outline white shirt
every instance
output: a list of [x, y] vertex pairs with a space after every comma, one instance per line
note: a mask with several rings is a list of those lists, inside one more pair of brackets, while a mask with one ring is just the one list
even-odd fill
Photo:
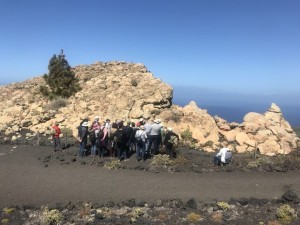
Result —
[[229, 148], [221, 148], [219, 152], [219, 154], [218, 152], [216, 156], [221, 156], [221, 162], [226, 163], [226, 161], [225, 156], [227, 151], [231, 151], [230, 150]]
[[145, 131], [143, 130], [137, 130], [135, 136], [136, 139], [140, 137], [141, 138], [144, 143], [147, 138], [147, 135]]

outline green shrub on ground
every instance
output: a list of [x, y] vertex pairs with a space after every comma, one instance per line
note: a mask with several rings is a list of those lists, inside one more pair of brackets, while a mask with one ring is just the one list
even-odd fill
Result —
[[65, 127], [63, 128], [61, 128], [61, 133], [62, 133], [64, 137], [71, 137], [73, 135], [73, 131], [69, 128]]
[[219, 209], [225, 211], [229, 210], [230, 209], [230, 205], [227, 203], [223, 201], [219, 202], [216, 203], [216, 204]]
[[3, 210], [3, 212], [7, 215], [8, 215], [14, 212], [16, 209], [12, 207], [5, 207]]
[[154, 156], [151, 162], [151, 165], [155, 167], [165, 168], [172, 165], [172, 161], [170, 159], [168, 155], [165, 155], [159, 154]]
[[56, 209], [50, 210], [47, 208], [45, 208], [42, 213], [41, 223], [47, 225], [58, 225], [62, 223], [63, 217], [62, 213], [61, 213]]
[[293, 222], [296, 217], [297, 219], [297, 213], [296, 215], [295, 209], [291, 208], [288, 204], [285, 204], [283, 205], [277, 209], [276, 214], [278, 221], [283, 224], [289, 224]]
[[112, 169], [116, 169], [116, 170], [120, 168], [121, 168], [121, 164], [120, 160], [113, 160], [109, 162], [106, 162], [104, 165], [105, 168]]

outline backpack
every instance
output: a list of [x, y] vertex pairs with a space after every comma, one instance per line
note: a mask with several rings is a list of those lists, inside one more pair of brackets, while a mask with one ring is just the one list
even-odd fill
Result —
[[128, 139], [130, 138], [133, 132], [133, 128], [128, 126], [126, 126], [125, 130], [125, 134]]
[[96, 130], [92, 130], [89, 135], [90, 142], [91, 141], [95, 141], [96, 139]]
[[121, 130], [117, 130], [114, 135], [114, 140], [118, 143], [122, 142], [123, 140], [123, 131]]
[[100, 128], [102, 129], [99, 129], [97, 136], [98, 139], [103, 139], [104, 135], [104, 131], [102, 130], [105, 128]]
[[144, 141], [143, 143], [142, 136], [144, 133], [145, 132], [140, 132], [139, 136], [137, 137], [136, 138], [136, 143], [138, 147], [143, 147]]

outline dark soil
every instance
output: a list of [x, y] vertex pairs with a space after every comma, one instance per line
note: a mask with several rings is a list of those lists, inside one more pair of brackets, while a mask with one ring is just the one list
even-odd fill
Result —
[[[290, 155], [271, 157], [249, 154], [234, 154], [233, 164], [216, 168], [212, 163], [213, 153], [207, 153], [200, 150], [180, 148], [177, 152], [177, 157], [173, 160], [168, 160], [162, 155], [144, 161], [137, 161], [134, 154], [128, 160], [118, 161], [109, 157], [102, 158], [87, 156], [83, 158], [77, 157], [78, 148], [72, 139], [66, 140], [64, 149], [59, 152], [53, 152], [50, 139], [45, 136], [41, 137], [0, 145], [0, 206], [3, 210], [0, 215], [1, 224], [56, 224], [53, 218], [56, 216], [61, 224], [191, 224], [242, 224], [249, 225], [262, 223], [266, 225], [272, 222], [276, 225], [278, 219], [276, 215], [277, 209], [284, 204], [288, 204], [298, 213], [300, 209], [299, 200], [297, 195], [300, 191], [300, 179], [299, 175], [300, 161], [299, 150]], [[300, 224], [300, 219], [294, 219], [292, 224]], [[225, 208], [220, 207], [220, 202], [224, 202]]]

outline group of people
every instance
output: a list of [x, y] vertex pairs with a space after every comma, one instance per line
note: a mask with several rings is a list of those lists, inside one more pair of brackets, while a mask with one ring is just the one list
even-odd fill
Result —
[[178, 135], [173, 132], [172, 128], [165, 128], [159, 119], [154, 120], [152, 124], [142, 118], [136, 123], [130, 121], [118, 120], [112, 123], [108, 118], [102, 123], [100, 123], [100, 119], [97, 115], [90, 126], [89, 122], [87, 118], [83, 120], [78, 128], [79, 152], [80, 157], [87, 155], [86, 151], [88, 142], [89, 140], [91, 145], [90, 152], [91, 156], [96, 157], [94, 156], [104, 157], [108, 155], [112, 158], [116, 157], [121, 160], [126, 159], [135, 151], [137, 160], [141, 160], [145, 161], [147, 158], [157, 154], [161, 151], [162, 147], [165, 146], [166, 152], [171, 158], [174, 158], [174, 147], [177, 143], [179, 139]]
[[[87, 146], [90, 141], [90, 155], [94, 157], [98, 156], [102, 158], [109, 155], [112, 159], [116, 157], [120, 160], [128, 158], [131, 154], [135, 153], [138, 161], [142, 160], [144, 161], [148, 158], [161, 152], [163, 147], [171, 159], [175, 157], [175, 147], [179, 140], [179, 136], [169, 127], [166, 129], [158, 118], [151, 123], [142, 118], [136, 123], [129, 121], [125, 124], [124, 120], [117, 120], [113, 123], [107, 118], [101, 125], [100, 119], [97, 115], [90, 126], [88, 118], [84, 119], [80, 124], [78, 128], [79, 154], [77, 154], [81, 157], [88, 155]], [[214, 157], [213, 163], [217, 166], [225, 165], [231, 162], [232, 158], [232, 151], [224, 145]], [[52, 126], [53, 134], [52, 132], [54, 151], [61, 150], [60, 138], [61, 131], [57, 122]]]

